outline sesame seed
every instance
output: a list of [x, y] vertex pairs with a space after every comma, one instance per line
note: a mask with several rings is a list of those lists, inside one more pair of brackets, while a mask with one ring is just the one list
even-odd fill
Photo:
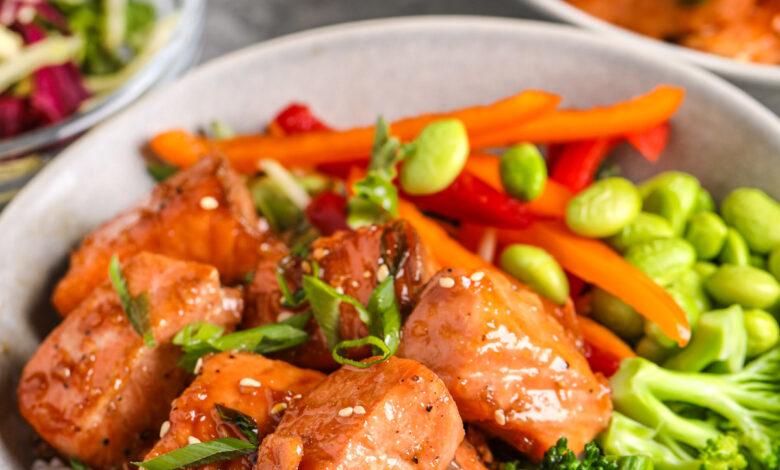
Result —
[[301, 264], [301, 270], [306, 274], [311, 274], [312, 272], [312, 268], [310, 263], [306, 260], [304, 260]]
[[327, 251], [323, 248], [322, 247], [318, 247], [313, 250], [312, 255], [312, 256], [315, 260], [319, 260], [323, 258], [323, 257], [327, 255]]
[[162, 424], [159, 433], [159, 437], [161, 438], [165, 436], [169, 430], [171, 426], [170, 421], [165, 420]]
[[294, 316], [292, 312], [284, 310], [282, 310], [277, 316], [277, 321], [280, 322], [288, 319]]
[[201, 440], [193, 436], [189, 436], [188, 439], [188, 444], [191, 445], [199, 443], [201, 443]]
[[205, 196], [200, 201], [200, 207], [205, 210], [213, 210], [219, 207], [219, 203], [216, 198], [209, 196]]
[[455, 284], [455, 280], [449, 277], [441, 277], [439, 280], [439, 285], [444, 288], [449, 288], [453, 287]]
[[298, 399], [302, 398], [302, 395], [301, 394], [297, 394], [292, 397], [294, 399]]
[[377, 281], [381, 283], [382, 282], [389, 276], [389, 269], [386, 265], [382, 264], [384, 265], [379, 266], [376, 276], [377, 277]]
[[494, 415], [494, 419], [497, 424], [501, 426], [502, 426], [506, 424], [506, 418], [504, 412], [504, 411], [499, 409], [495, 411]]
[[367, 279], [371, 277], [371, 272], [369, 270], [365, 270], [363, 273], [363, 278]]
[[240, 379], [239, 386], [244, 387], [262, 387], [262, 384], [256, 380], [254, 380], [254, 379], [247, 377]]
[[352, 415], [354, 411], [352, 407], [346, 407], [344, 408], [343, 408], [338, 411], [338, 415], [341, 417], [348, 417]]
[[342, 286], [339, 286], [335, 288], [335, 290], [336, 292], [342, 295], [344, 294], [344, 290]]
[[484, 272], [480, 271], [476, 271], [478, 272], [474, 272], [470, 277], [471, 280], [477, 282], [484, 278]]
[[270, 412], [274, 414], [278, 414], [282, 412], [288, 408], [288, 405], [285, 403], [276, 403], [272, 408]]
[[358, 405], [353, 408], [353, 412], [357, 415], [364, 415], [366, 412], [365, 408], [359, 405]]
[[200, 373], [202, 369], [203, 364], [203, 360], [202, 357], [197, 359], [197, 361], [193, 371], [196, 375]]

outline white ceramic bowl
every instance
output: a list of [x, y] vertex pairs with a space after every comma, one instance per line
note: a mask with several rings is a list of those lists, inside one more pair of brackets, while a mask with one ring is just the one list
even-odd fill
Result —
[[651, 51], [667, 55], [672, 54], [677, 57], [716, 73], [742, 88], [780, 115], [780, 66], [746, 63], [649, 38], [609, 23], [593, 16], [561, 0], [518, 0], [550, 19], [576, 25], [605, 35], [612, 41], [634, 49], [638, 52]]
[[631, 50], [566, 26], [505, 19], [458, 17], [423, 17], [375, 21], [325, 28], [267, 42], [214, 61], [163, 90], [151, 94], [80, 139], [36, 177], [0, 216], [0, 397], [0, 470], [27, 468], [33, 456], [30, 445], [32, 433], [16, 411], [15, 388], [23, 364], [57, 320], [48, 303], [52, 284], [63, 271], [68, 252], [86, 232], [133, 203], [153, 186], [140, 159], [140, 149], [154, 132], [178, 126], [195, 128], [219, 118], [245, 132], [260, 130], [279, 108], [293, 100], [310, 103], [323, 118], [339, 127], [373, 122], [379, 112], [389, 119], [411, 114], [488, 103], [527, 88], [541, 88], [563, 94], [566, 106], [590, 106], [623, 100], [665, 82], [687, 87], [687, 99], [673, 121], [674, 131], [667, 154], [656, 167], [631, 154], [622, 156], [627, 174], [638, 177], [670, 167], [695, 172], [717, 195], [736, 185], [756, 185], [779, 195], [777, 158], [780, 153], [780, 123], [775, 116], [740, 91], [703, 71], [650, 56], [640, 57]]

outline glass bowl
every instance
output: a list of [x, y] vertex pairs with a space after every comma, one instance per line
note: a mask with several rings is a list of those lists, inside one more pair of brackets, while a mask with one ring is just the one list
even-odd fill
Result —
[[171, 14], [178, 14], [178, 19], [165, 45], [136, 73], [118, 88], [88, 104], [72, 116], [58, 123], [37, 129], [0, 141], [0, 207], [10, 199], [16, 191], [21, 186], [55, 154], [82, 133], [132, 103], [153, 87], [169, 82], [180, 75], [196, 62], [200, 48], [200, 38], [202, 34], [206, 0], [149, 0], [155, 6], [159, 18], [164, 18]]

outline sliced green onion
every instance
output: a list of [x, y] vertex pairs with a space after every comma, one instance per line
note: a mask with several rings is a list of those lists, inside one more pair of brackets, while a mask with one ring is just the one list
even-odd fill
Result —
[[211, 122], [211, 136], [216, 139], [220, 140], [229, 139], [235, 136], [236, 132], [228, 125], [222, 121], [216, 120]]
[[273, 160], [263, 159], [258, 162], [258, 167], [272, 179], [276, 181], [284, 193], [299, 209], [304, 210], [309, 204], [311, 199], [305, 189], [301, 186], [290, 172], [277, 162]]
[[128, 318], [129, 323], [138, 334], [142, 336], [145, 343], [148, 347], [155, 347], [156, 345], [151, 328], [151, 321], [149, 311], [149, 302], [148, 295], [144, 292], [135, 297], [131, 296], [117, 256], [115, 254], [111, 259], [109, 266], [109, 276], [116, 292], [120, 299], [122, 307]]
[[258, 446], [232, 437], [225, 437], [206, 442], [191, 444], [155, 458], [144, 462], [133, 462], [134, 465], [151, 470], [172, 470], [196, 467], [229, 460], [256, 452]]
[[293, 293], [291, 291], [284, 277], [284, 271], [280, 266], [276, 266], [276, 276], [283, 298], [283, 306], [290, 308], [296, 308], [302, 305], [306, 299], [306, 295], [304, 289], [300, 289]]
[[178, 172], [179, 168], [172, 164], [165, 162], [151, 161], [146, 164], [147, 171], [152, 177], [156, 182], [161, 182], [169, 178]]
[[[385, 361], [392, 355], [387, 345], [379, 338], [372, 336], [368, 336], [360, 339], [342, 341], [333, 348], [332, 357], [338, 363], [343, 365], [346, 364], [363, 369]], [[348, 348], [364, 346], [371, 345], [379, 349], [383, 355], [380, 358], [370, 362], [361, 362], [353, 360], [341, 354], [341, 351]]]
[[[369, 328], [371, 335], [381, 339], [387, 348], [389, 355], [394, 355], [400, 343], [401, 317], [395, 295], [394, 277], [391, 275], [381, 282], [372, 293], [367, 304], [367, 309], [371, 316], [371, 321]], [[373, 353], [380, 354], [381, 352], [375, 348]]]
[[25, 47], [15, 55], [12, 59], [0, 62], [0, 92], [7, 90], [10, 86], [41, 68], [46, 66], [57, 65], [73, 60], [79, 53], [83, 45], [82, 39], [77, 36], [67, 36], [50, 35], [42, 40]]
[[70, 466], [71, 470], [89, 470], [89, 467], [78, 459], [74, 457], [70, 457]]
[[237, 410], [219, 404], [215, 404], [215, 407], [221, 419], [225, 422], [234, 425], [249, 442], [255, 446], [259, 446], [259, 441], [257, 424], [255, 419]]
[[303, 280], [303, 288], [317, 322], [322, 330], [329, 348], [331, 350], [341, 341], [340, 334], [340, 315], [339, 306], [342, 301], [350, 304], [356, 309], [361, 320], [369, 326], [372, 319], [365, 307], [352, 297], [340, 293], [332, 287], [314, 275], [304, 275]]

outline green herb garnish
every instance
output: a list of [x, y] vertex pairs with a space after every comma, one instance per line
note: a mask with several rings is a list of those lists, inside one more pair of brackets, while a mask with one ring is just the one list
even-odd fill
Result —
[[253, 418], [239, 411], [219, 404], [215, 404], [215, 407], [221, 419], [225, 422], [234, 425], [249, 442], [255, 446], [259, 446], [259, 440], [256, 420]]
[[[385, 361], [392, 355], [389, 348], [381, 339], [374, 336], [369, 336], [359, 339], [342, 341], [336, 345], [332, 352], [332, 356], [335, 361], [340, 364], [347, 364], [362, 369], [367, 368], [371, 366]], [[361, 362], [353, 360], [347, 357], [345, 350], [342, 355], [342, 350], [353, 347], [365, 346], [366, 345], [371, 345], [381, 351], [382, 356], [378, 359], [368, 362]]]
[[200, 467], [208, 464], [230, 460], [256, 452], [258, 446], [232, 437], [225, 437], [206, 442], [191, 444], [155, 458], [144, 462], [133, 462], [134, 465], [151, 470], [174, 470], [184, 468]]
[[115, 254], [111, 259], [109, 266], [109, 276], [116, 292], [120, 299], [122, 307], [126, 314], [131, 325], [136, 332], [143, 337], [145, 344], [150, 347], [155, 347], [156, 345], [151, 328], [151, 323], [149, 311], [149, 301], [147, 293], [144, 292], [134, 297], [131, 296], [117, 256]]
[[89, 467], [78, 459], [74, 457], [70, 457], [70, 464], [71, 470], [89, 470]]
[[153, 161], [148, 161], [146, 167], [148, 172], [156, 182], [161, 182], [166, 180], [178, 172], [179, 168], [174, 165], [165, 162]]

